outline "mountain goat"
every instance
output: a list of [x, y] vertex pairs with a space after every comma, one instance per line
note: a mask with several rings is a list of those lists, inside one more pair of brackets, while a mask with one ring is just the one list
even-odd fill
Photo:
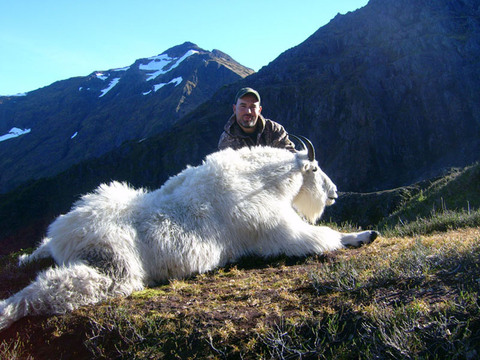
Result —
[[278, 255], [302, 256], [372, 242], [378, 235], [373, 231], [343, 234], [329, 228], [311, 225], [321, 216], [325, 206], [333, 204], [337, 198], [336, 187], [324, 172], [318, 166], [311, 143], [305, 138], [297, 139], [303, 143], [304, 149], [295, 153], [282, 149], [266, 147], [244, 148], [236, 151], [228, 149], [208, 155], [201, 166], [191, 167], [172, 177], [157, 191], [136, 190], [122, 183], [103, 184], [93, 193], [84, 195], [66, 215], [59, 216], [48, 228], [47, 236], [42, 243], [31, 255], [20, 257], [20, 264], [51, 256], [58, 265], [39, 274], [34, 282], [8, 299], [0, 301], [0, 329], [7, 327], [13, 322], [26, 315], [45, 314], [59, 314], [115, 296], [125, 296], [159, 282], [206, 272], [248, 255], [267, 257]]

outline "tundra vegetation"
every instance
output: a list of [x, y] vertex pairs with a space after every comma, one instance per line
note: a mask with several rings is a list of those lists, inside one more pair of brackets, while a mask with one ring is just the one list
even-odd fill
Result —
[[[480, 220], [478, 181], [466, 181], [465, 173], [473, 180], [478, 172], [478, 165], [446, 176], [405, 201], [394, 215], [374, 226], [383, 233], [374, 243], [357, 249], [339, 250], [322, 255], [299, 258], [278, 257], [267, 260], [251, 257], [243, 258], [239, 263], [186, 279], [172, 281], [135, 293], [128, 297], [109, 300], [94, 306], [83, 307], [67, 315], [26, 317], [0, 333], [0, 358], [17, 359], [93, 359], [205, 359], [398, 359], [474, 359], [480, 356]], [[17, 269], [17, 253], [0, 259], [0, 297], [5, 298], [28, 284], [39, 270], [52, 264], [47, 259]], [[327, 224], [343, 231], [357, 230], [354, 224]], [[461, 195], [451, 190], [462, 179]], [[465, 204], [452, 205], [457, 197], [466, 198]]]

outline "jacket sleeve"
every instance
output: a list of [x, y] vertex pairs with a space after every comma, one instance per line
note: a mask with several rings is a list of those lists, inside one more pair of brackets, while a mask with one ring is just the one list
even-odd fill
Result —
[[285, 132], [284, 133], [279, 140], [279, 142], [283, 145], [280, 147], [283, 147], [288, 150], [292, 152], [296, 152], [295, 148], [295, 144], [289, 139], [288, 134], [284, 129]]
[[228, 146], [227, 142], [228, 142], [227, 138], [228, 136], [226, 132], [224, 131], [221, 135], [218, 144], [218, 149], [221, 150], [227, 148]]
[[221, 134], [218, 145], [218, 150], [222, 150], [226, 148], [231, 148], [235, 150], [239, 149], [245, 146], [247, 146], [246, 145], [243, 140], [233, 137], [226, 132], [225, 131]]
[[272, 146], [275, 147], [284, 148], [290, 151], [295, 152], [296, 152], [295, 148], [295, 144], [289, 139], [288, 134], [283, 126], [277, 123], [272, 122]]

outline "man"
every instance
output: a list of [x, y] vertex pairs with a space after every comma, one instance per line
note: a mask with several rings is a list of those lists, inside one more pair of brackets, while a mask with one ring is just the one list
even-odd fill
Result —
[[229, 147], [237, 149], [247, 146], [267, 146], [285, 148], [291, 151], [295, 151], [295, 146], [293, 142], [289, 140], [288, 135], [283, 126], [269, 119], [265, 119], [261, 114], [262, 108], [260, 104], [261, 100], [259, 93], [251, 88], [247, 87], [239, 90], [235, 98], [235, 102], [233, 105], [233, 114], [225, 125], [224, 130], [220, 138], [218, 145], [219, 150]]

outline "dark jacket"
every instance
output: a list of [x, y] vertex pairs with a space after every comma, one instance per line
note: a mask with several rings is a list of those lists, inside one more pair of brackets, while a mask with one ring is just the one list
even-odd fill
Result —
[[233, 114], [225, 125], [224, 130], [220, 138], [218, 145], [219, 150], [221, 150], [229, 147], [235, 149], [235, 150], [246, 146], [268, 146], [281, 148], [285, 148], [291, 151], [295, 151], [295, 146], [293, 142], [291, 142], [286, 131], [283, 126], [269, 119], [265, 119], [262, 115], [259, 115], [257, 125], [258, 126], [255, 139], [251, 137], [242, 130], [236, 121], [235, 114]]

